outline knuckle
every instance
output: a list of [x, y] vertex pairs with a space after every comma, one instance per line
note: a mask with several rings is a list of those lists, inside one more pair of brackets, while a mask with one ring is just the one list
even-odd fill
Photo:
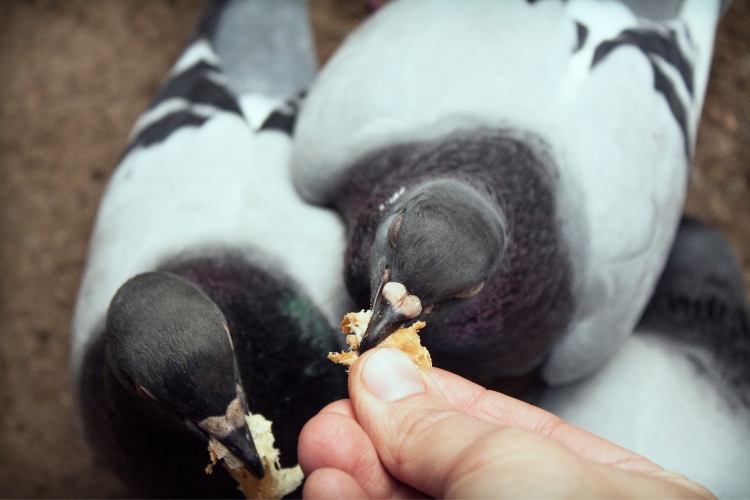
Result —
[[400, 468], [408, 467], [410, 463], [418, 459], [425, 447], [425, 442], [435, 439], [436, 435], [440, 433], [440, 428], [444, 426], [455, 410], [444, 409], [438, 410], [432, 409], [404, 408], [398, 415], [394, 415], [395, 425], [390, 429], [393, 433], [388, 441], [391, 445], [388, 451], [395, 465]]

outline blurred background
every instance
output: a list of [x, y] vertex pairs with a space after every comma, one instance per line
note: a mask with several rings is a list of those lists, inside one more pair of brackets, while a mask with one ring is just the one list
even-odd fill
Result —
[[[93, 220], [102, 191], [125, 146], [130, 127], [146, 105], [188, 39], [203, 7], [203, 0], [69, 0], [63, 1], [1, 0], [0, 5], [0, 497], [121, 497], [127, 492], [118, 480], [95, 461], [75, 428], [68, 368], [69, 326]], [[732, 243], [743, 266], [746, 289], [750, 289], [750, 0], [735, 0], [719, 27], [686, 208], [686, 212], [718, 226]], [[324, 63], [345, 36], [368, 14], [364, 0], [309, 0], [319, 62]]]

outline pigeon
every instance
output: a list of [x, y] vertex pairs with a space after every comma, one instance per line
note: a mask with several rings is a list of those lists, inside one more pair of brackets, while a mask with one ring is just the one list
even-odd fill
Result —
[[704, 98], [716, 24], [725, 2], [699, 0], [594, 2], [587, 0], [506, 1], [395, 0], [379, 10], [344, 42], [312, 85], [296, 122], [292, 170], [294, 185], [307, 202], [338, 210], [346, 224], [345, 283], [357, 307], [373, 307], [373, 317], [359, 350], [372, 349], [402, 324], [421, 319], [428, 323], [420, 334], [436, 365], [490, 387], [507, 378], [538, 374], [550, 385], [568, 384], [595, 372], [626, 343], [644, 309], [665, 264], [681, 216], [697, 126]]
[[148, 107], [135, 124], [126, 150], [110, 180], [98, 211], [72, 324], [71, 370], [79, 424], [100, 461], [112, 468], [137, 495], [149, 497], [240, 497], [236, 483], [221, 466], [207, 474], [209, 439], [216, 439], [243, 461], [248, 471], [260, 479], [266, 474], [244, 414], [255, 413], [271, 421], [283, 468], [297, 464], [297, 437], [304, 423], [328, 403], [346, 397], [346, 374], [326, 359], [327, 352], [341, 350], [341, 336], [332, 328], [351, 307], [343, 282], [344, 229], [335, 211], [303, 204], [289, 180], [291, 135], [302, 92], [316, 72], [304, 0], [209, 1], [196, 33]]
[[650, 459], [667, 469], [676, 471], [705, 486], [720, 498], [747, 498], [750, 494], [750, 375], [750, 315], [740, 269], [729, 245], [717, 230], [695, 220], [687, 219], [682, 222], [665, 269], [635, 332], [616, 355], [599, 371], [584, 380], [562, 387], [546, 388], [530, 398], [532, 402], [556, 414], [565, 420]]

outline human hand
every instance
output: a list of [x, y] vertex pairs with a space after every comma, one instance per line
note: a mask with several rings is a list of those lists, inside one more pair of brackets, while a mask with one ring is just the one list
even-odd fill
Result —
[[303, 492], [306, 498], [415, 498], [430, 496], [439, 498], [586, 497], [714, 498], [708, 490], [676, 473], [666, 471], [648, 460], [563, 421], [550, 413], [499, 393], [490, 391], [446, 371], [434, 369], [428, 374], [420, 373], [407, 356], [396, 349], [378, 348], [367, 352], [353, 365], [349, 378], [350, 400], [338, 401], [326, 407], [303, 428], [299, 444], [299, 460], [307, 479]]

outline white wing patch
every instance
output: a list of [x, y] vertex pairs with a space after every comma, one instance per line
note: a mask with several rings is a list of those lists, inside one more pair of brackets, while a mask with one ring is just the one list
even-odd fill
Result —
[[198, 39], [189, 46], [173, 66], [170, 72], [170, 76], [174, 76], [202, 61], [214, 66], [218, 66], [221, 61], [214, 51], [207, 39]]
[[251, 128], [252, 129], [258, 131], [264, 122], [272, 112], [284, 106], [284, 100], [279, 98], [270, 97], [259, 94], [247, 94], [240, 97], [239, 103], [243, 113]]
[[[589, 242], [584, 248], [571, 238], [570, 245], [581, 256], [576, 257], [581, 278], [578, 311], [568, 334], [554, 349], [543, 370], [544, 379], [553, 384], [563, 384], [580, 378], [597, 369], [621, 347], [635, 326], [650, 296], [666, 260], [683, 207], [689, 165], [684, 150], [684, 138], [663, 95], [653, 90], [654, 74], [649, 62], [659, 57], [645, 57], [637, 48], [624, 46], [612, 52], [591, 71], [588, 79], [580, 84], [576, 98], [569, 103], [571, 112], [585, 116], [586, 120], [574, 121], [561, 137], [556, 149], [565, 152], [564, 160], [577, 166], [568, 170], [561, 164], [562, 180], [561, 205], [573, 203], [580, 192], [584, 192]], [[704, 89], [707, 73], [703, 70], [712, 45], [716, 16], [710, 17], [710, 5], [704, 2], [702, 23], [712, 28], [699, 31], [708, 38], [691, 37], [697, 49], [691, 52], [696, 89]], [[692, 99], [676, 70], [662, 61], [658, 63], [671, 78], [687, 107], [689, 131], [696, 128], [702, 102], [702, 91]], [[582, 9], [576, 11], [577, 2], [571, 1], [568, 6], [580, 16], [587, 12]], [[682, 8], [689, 8], [695, 2], [688, 2]]]

